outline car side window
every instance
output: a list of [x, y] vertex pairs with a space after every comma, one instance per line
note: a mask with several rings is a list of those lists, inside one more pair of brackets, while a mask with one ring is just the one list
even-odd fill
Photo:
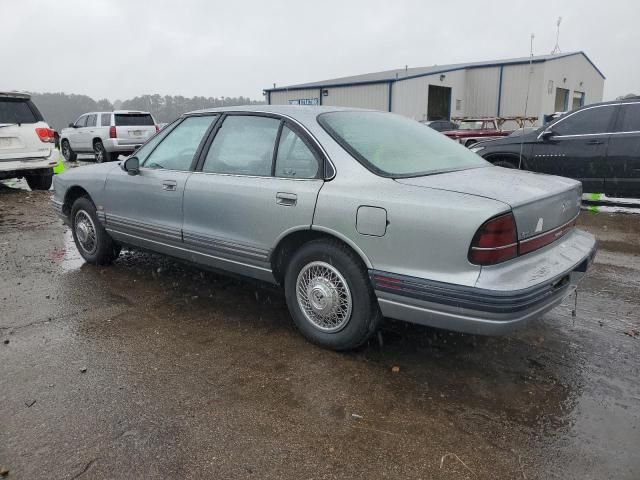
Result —
[[309, 179], [316, 178], [319, 170], [319, 163], [312, 151], [297, 134], [286, 126], [284, 126], [281, 135], [278, 147], [275, 168], [275, 174], [277, 177]]
[[558, 135], [579, 135], [605, 133], [611, 132], [611, 125], [615, 109], [614, 105], [607, 106], [591, 108], [579, 111], [551, 126], [551, 129]]
[[86, 115], [82, 115], [75, 123], [75, 126], [78, 127], [85, 127], [86, 123], [87, 117]]
[[101, 114], [101, 126], [110, 126], [111, 124], [111, 114], [109, 113], [105, 114]]
[[640, 131], [640, 103], [634, 103], [632, 104], [624, 104], [619, 107], [620, 109], [616, 130], [618, 132], [636, 132]]
[[215, 136], [205, 160], [203, 167], [203, 172], [263, 176], [271, 176], [272, 163], [276, 137], [280, 124], [280, 120], [272, 118], [256, 116], [233, 115], [227, 117]]
[[87, 128], [88, 127], [95, 127], [96, 125], [97, 115], [95, 114], [90, 114], [92, 115], [88, 115], [86, 123]]
[[[147, 156], [142, 166], [151, 169], [164, 169], [186, 171], [190, 169], [195, 154], [207, 130], [214, 121], [217, 116], [211, 115], [203, 116], [188, 117], [184, 120], [161, 139], [159, 145]], [[136, 156], [139, 158], [146, 152], [140, 152]], [[153, 138], [149, 143], [154, 142]], [[142, 148], [147, 148], [147, 144]]]

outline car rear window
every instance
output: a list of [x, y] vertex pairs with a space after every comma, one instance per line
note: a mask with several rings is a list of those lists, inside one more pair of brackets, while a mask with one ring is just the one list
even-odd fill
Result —
[[374, 173], [382, 176], [396, 178], [419, 176], [457, 170], [489, 166], [488, 162], [458, 143], [430, 128], [426, 128], [420, 123], [401, 116], [388, 113], [376, 112], [345, 111], [320, 114], [318, 121], [336, 141], [361, 163]]
[[115, 114], [115, 126], [154, 126], [154, 120], [150, 114]]
[[22, 99], [2, 98], [0, 101], [0, 124], [11, 124], [36, 123], [43, 120], [42, 116], [33, 103], [29, 100]]

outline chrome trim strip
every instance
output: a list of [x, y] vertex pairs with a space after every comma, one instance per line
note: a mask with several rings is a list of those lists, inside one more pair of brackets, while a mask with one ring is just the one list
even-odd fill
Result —
[[181, 229], [177, 229], [173, 227], [162, 225], [149, 224], [128, 218], [117, 216], [110, 214], [105, 214], [106, 226], [112, 225], [124, 229], [130, 229], [135, 230], [141, 233], [163, 237], [168, 239], [182, 241], [182, 234]]
[[222, 251], [237, 255], [251, 257], [267, 261], [269, 254], [269, 250], [253, 246], [240, 244], [220, 239], [213, 237], [209, 237], [202, 235], [189, 232], [183, 231], [183, 236], [185, 244]]
[[513, 247], [518, 245], [518, 241], [514, 243], [498, 247], [472, 247], [472, 250], [483, 251], [495, 251]]
[[107, 227], [105, 230], [118, 234], [134, 238], [156, 244], [161, 245], [193, 254], [200, 255], [221, 261], [230, 263], [270, 273], [272, 273], [272, 269], [257, 266], [246, 263], [201, 252], [174, 245], [169, 244], [134, 235], [113, 229]]
[[564, 224], [554, 228], [545, 232], [540, 233], [534, 236], [520, 241], [519, 243], [521, 244], [530, 242], [542, 237], [553, 233], [563, 229], [570, 225], [572, 223], [576, 221], [579, 215], [578, 214]]

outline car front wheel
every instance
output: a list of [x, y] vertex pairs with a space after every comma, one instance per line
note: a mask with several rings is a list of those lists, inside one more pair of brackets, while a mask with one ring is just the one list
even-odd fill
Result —
[[382, 317], [365, 267], [359, 257], [346, 246], [336, 241], [315, 240], [305, 245], [295, 253], [288, 266], [285, 276], [285, 295], [289, 310], [298, 329], [310, 341], [323, 347], [335, 350], [346, 350], [356, 348], [368, 340], [379, 327]]
[[121, 247], [116, 244], [97, 219], [95, 206], [88, 197], [80, 197], [74, 203], [71, 210], [71, 224], [74, 241], [79, 252], [86, 262], [97, 265], [103, 265], [110, 264], [113, 260], [119, 256]]

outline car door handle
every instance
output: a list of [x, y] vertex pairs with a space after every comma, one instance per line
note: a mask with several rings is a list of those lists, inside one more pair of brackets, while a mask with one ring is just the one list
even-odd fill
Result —
[[177, 182], [168, 180], [170, 181], [163, 181], [162, 185], [162, 189], [166, 191], [175, 191], [177, 187]]
[[276, 203], [280, 205], [287, 206], [295, 206], [297, 202], [297, 195], [295, 194], [283, 192], [278, 192], [276, 195]]
[[590, 140], [586, 142], [588, 146], [589, 145], [599, 145], [605, 143], [603, 142], [605, 141], [601, 140], [593, 139], [595, 140]]

